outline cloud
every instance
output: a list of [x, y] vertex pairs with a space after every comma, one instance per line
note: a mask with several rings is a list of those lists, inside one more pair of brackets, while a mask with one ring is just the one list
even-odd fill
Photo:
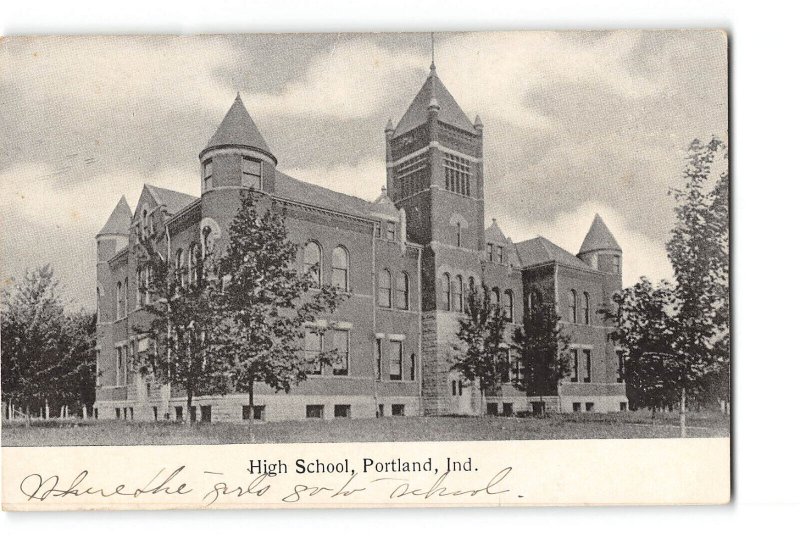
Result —
[[672, 279], [673, 273], [668, 259], [664, 242], [650, 238], [633, 228], [623, 215], [612, 207], [596, 201], [587, 201], [571, 211], [559, 214], [553, 218], [529, 222], [510, 216], [498, 219], [503, 232], [515, 241], [521, 241], [541, 235], [573, 254], [578, 252], [585, 236], [589, 229], [596, 213], [600, 214], [623, 250], [623, 286], [633, 285], [641, 276], [646, 276], [655, 281], [663, 279]]

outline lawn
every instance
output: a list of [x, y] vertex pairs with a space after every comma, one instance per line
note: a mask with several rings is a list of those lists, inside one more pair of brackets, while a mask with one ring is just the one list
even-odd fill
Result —
[[[300, 420], [296, 421], [260, 422], [253, 424], [255, 443], [413, 441], [520, 440], [553, 439], [591, 439], [668, 438], [680, 436], [676, 413], [659, 413], [652, 422], [649, 413], [637, 412], [605, 414], [560, 414], [539, 418], [472, 417], [390, 417], [375, 419]], [[92, 420], [64, 422], [57, 419], [33, 424], [29, 429], [17, 421], [4, 421], [2, 429], [2, 446], [148, 445], [223, 444], [250, 442], [248, 427], [246, 423], [206, 423], [193, 425], [163, 422], [97, 421]], [[728, 437], [730, 418], [721, 413], [707, 412], [688, 414], [689, 437]]]

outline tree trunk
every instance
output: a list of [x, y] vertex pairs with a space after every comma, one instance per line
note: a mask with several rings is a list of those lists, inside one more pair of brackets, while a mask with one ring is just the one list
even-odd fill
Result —
[[192, 412], [192, 404], [193, 396], [191, 388], [187, 386], [187, 404], [186, 402], [187, 411], [185, 415], [185, 421], [188, 421], [191, 426], [194, 422], [191, 414]]
[[253, 424], [254, 416], [254, 377], [250, 375], [248, 386], [248, 430], [250, 442], [254, 443], [255, 439], [254, 438]]
[[687, 437], [686, 418], [686, 389], [684, 385], [681, 389], [680, 414], [680, 437], [683, 438]]
[[26, 428], [30, 428], [31, 424], [31, 419], [29, 406], [27, 404], [25, 407], [25, 424]]

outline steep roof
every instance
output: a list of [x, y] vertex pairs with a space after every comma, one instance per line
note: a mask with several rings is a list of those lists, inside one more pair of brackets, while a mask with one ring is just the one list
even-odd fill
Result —
[[508, 244], [508, 240], [502, 231], [497, 223], [496, 219], [492, 219], [492, 223], [485, 231], [485, 241], [488, 243], [506, 245]]
[[173, 215], [185, 207], [199, 199], [197, 197], [184, 193], [147, 184], [144, 185], [152, 194], [157, 204], [165, 206], [168, 214]]
[[433, 100], [438, 103], [439, 109], [438, 119], [442, 122], [475, 135], [475, 128], [458, 104], [439, 78], [432, 63], [430, 73], [424, 84], [399, 122], [394, 132], [395, 136], [405, 133], [427, 122], [429, 106]]
[[582, 244], [578, 254], [596, 250], [610, 250], [623, 251], [598, 213], [596, 214], [589, 230]]
[[276, 171], [275, 192], [276, 196], [304, 204], [366, 218], [390, 215], [399, 219], [399, 211], [392, 205], [386, 205], [380, 198], [375, 202], [371, 202], [352, 196], [321, 187], [317, 185], [299, 180], [289, 176], [280, 171]]
[[214, 134], [207, 144], [206, 149], [227, 145], [245, 146], [261, 150], [272, 155], [268, 145], [245, 107], [239, 93]]
[[132, 216], [132, 212], [124, 196], [120, 199], [103, 227], [97, 235], [128, 235]]
[[551, 262], [553, 262], [580, 268], [593, 269], [574, 255], [543, 237], [540, 236], [535, 238], [514, 244], [519, 257], [521, 266], [526, 267]]

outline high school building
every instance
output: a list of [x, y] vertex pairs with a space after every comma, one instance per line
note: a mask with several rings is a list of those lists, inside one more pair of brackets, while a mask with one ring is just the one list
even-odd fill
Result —
[[192, 281], [204, 251], [223, 252], [228, 238], [227, 228], [238, 209], [243, 186], [262, 192], [269, 206], [284, 213], [292, 240], [299, 245], [298, 269], [318, 269], [318, 280], [344, 288], [352, 294], [331, 317], [306, 329], [304, 348], [309, 355], [333, 347], [346, 354], [341, 364], [313, 375], [287, 393], [276, 393], [264, 385], [255, 387], [256, 419], [277, 419], [472, 414], [481, 410], [478, 389], [452, 370], [456, 333], [471, 285], [486, 285], [494, 302], [503, 306], [513, 327], [521, 324], [524, 311], [535, 301], [554, 302], [571, 340], [572, 374], [560, 383], [557, 396], [529, 398], [508, 383], [486, 400], [489, 413], [508, 414], [533, 407], [571, 411], [616, 411], [628, 408], [620, 352], [607, 338], [610, 331], [600, 312], [610, 307], [612, 293], [621, 289], [622, 250], [600, 217], [596, 216], [577, 256], [540, 236], [513, 244], [493, 219], [487, 229], [484, 214], [483, 125], [479, 117], [470, 121], [440, 80], [434, 67], [398, 124], [385, 126], [387, 186], [373, 203], [289, 177], [277, 169], [278, 161], [238, 96], [200, 156], [201, 198], [146, 184], [133, 213], [123, 197], [97, 237], [98, 376], [95, 412], [99, 418], [242, 420], [248, 402], [245, 394], [196, 397], [194, 413], [184, 413], [185, 394], [134, 371], [135, 353], [149, 349], [148, 336], [135, 333], [146, 320], [147, 293], [136, 287], [150, 280], [137, 259], [136, 243], [144, 234]]

